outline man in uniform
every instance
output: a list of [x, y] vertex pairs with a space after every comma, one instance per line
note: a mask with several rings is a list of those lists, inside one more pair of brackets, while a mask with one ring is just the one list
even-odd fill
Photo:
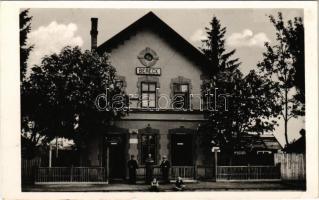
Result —
[[162, 174], [162, 178], [165, 183], [169, 183], [169, 176], [170, 162], [168, 161], [166, 156], [164, 155], [162, 158], [161, 164], [160, 165]]
[[153, 168], [152, 164], [153, 165], [155, 161], [153, 159], [151, 154], [148, 154], [148, 156], [146, 160], [145, 161], [146, 169], [146, 173], [145, 180], [147, 184], [150, 184], [153, 178]]
[[136, 170], [138, 167], [137, 161], [134, 159], [134, 155], [131, 155], [131, 159], [128, 161], [127, 166], [128, 164], [129, 174], [129, 181], [131, 184], [135, 184], [136, 182]]

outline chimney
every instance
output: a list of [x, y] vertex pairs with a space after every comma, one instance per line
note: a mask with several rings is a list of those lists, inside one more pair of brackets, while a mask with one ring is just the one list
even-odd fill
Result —
[[97, 25], [98, 27], [98, 18], [91, 18], [91, 32], [90, 30], [91, 38], [91, 50], [95, 50], [97, 47], [97, 41], [98, 29]]

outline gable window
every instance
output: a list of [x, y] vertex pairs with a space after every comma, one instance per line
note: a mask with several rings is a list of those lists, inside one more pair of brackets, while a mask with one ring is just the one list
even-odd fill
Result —
[[189, 84], [187, 84], [181, 83], [183, 84], [178, 83], [174, 83], [173, 86], [173, 108], [178, 109], [188, 109], [189, 107]]
[[141, 103], [142, 108], [155, 108], [156, 106], [156, 83], [154, 82], [142, 82], [141, 84], [141, 88], [142, 104]]
[[156, 164], [157, 152], [156, 143], [157, 145], [157, 138], [155, 134], [143, 134], [141, 137], [141, 164], [143, 165], [145, 164], [145, 160], [148, 158], [148, 154], [151, 154], [153, 159], [154, 159], [155, 163], [153, 164]]

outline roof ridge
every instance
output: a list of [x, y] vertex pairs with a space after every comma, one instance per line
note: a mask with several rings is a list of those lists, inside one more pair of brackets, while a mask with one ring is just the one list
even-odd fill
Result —
[[211, 63], [209, 61], [202, 52], [189, 42], [172, 28], [155, 14], [154, 12], [150, 11], [128, 26], [97, 47], [97, 52], [102, 53], [106, 51], [110, 51], [114, 48], [118, 46], [121, 42], [131, 36], [134, 32], [138, 31], [141, 27], [147, 26], [151, 28], [151, 29], [155, 29], [155, 33], [167, 40], [168, 40], [170, 44], [175, 44], [174, 47], [185, 53], [188, 57], [193, 57], [192, 61], [199, 63], [201, 63], [202, 69], [207, 70], [202, 67]]

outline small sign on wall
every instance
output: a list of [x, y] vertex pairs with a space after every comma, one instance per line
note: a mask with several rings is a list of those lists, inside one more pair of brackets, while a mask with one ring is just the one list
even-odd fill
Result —
[[137, 67], [136, 70], [136, 74], [139, 75], [149, 75], [160, 76], [161, 74], [161, 68], [157, 68], [141, 67]]
[[130, 138], [129, 141], [130, 144], [138, 144], [138, 139], [136, 138]]

